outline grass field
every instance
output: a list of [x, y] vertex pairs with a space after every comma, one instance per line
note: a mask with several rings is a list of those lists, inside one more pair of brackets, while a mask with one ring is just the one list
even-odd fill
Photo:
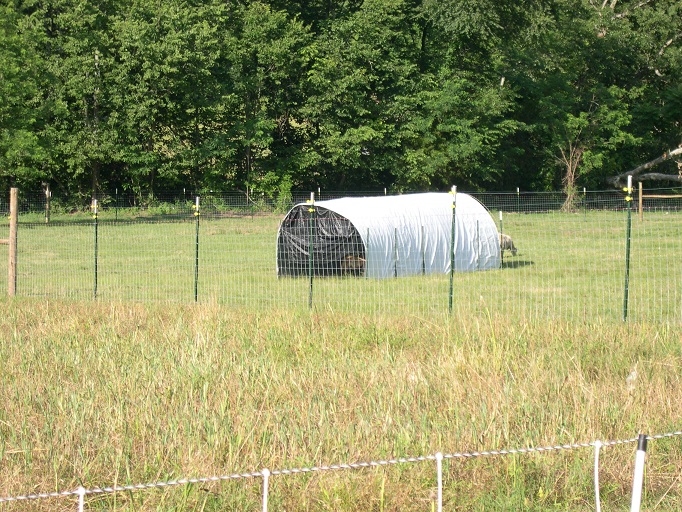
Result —
[[[204, 476], [422, 455], [634, 438], [640, 432], [655, 434], [680, 430], [682, 414], [682, 328], [665, 324], [606, 322], [579, 324], [562, 321], [528, 323], [493, 315], [462, 320], [443, 316], [370, 315], [276, 309], [262, 312], [213, 304], [177, 305], [90, 302], [23, 298], [3, 302], [0, 323], [0, 496], [169, 480], [182, 477]], [[445, 461], [445, 509], [451, 510], [593, 510], [592, 448], [562, 452]], [[431, 510], [434, 504], [435, 464], [424, 462], [391, 467], [272, 477], [270, 510]], [[260, 510], [260, 478], [88, 498], [89, 510]], [[644, 510], [678, 510], [682, 505], [682, 445], [679, 437], [649, 442]], [[605, 510], [628, 510], [635, 446], [630, 444], [601, 450], [602, 504]], [[0, 505], [1, 510], [76, 510], [73, 497]], [[631, 388], [625, 379], [634, 368], [639, 375]]]
[[[626, 217], [623, 212], [506, 215], [504, 225], [519, 247], [519, 255], [506, 259], [502, 270], [455, 275], [454, 315], [448, 315], [448, 275], [379, 280], [347, 278], [316, 279], [312, 312], [308, 310], [308, 279], [276, 279], [274, 245], [279, 218], [271, 216], [201, 220], [199, 302], [194, 304], [195, 223], [103, 223], [98, 226], [98, 300], [94, 300], [94, 229], [87, 225], [19, 226], [19, 297], [0, 301], [0, 497], [102, 486], [165, 481], [173, 479], [424, 455], [636, 438], [638, 433], [656, 434], [682, 430], [682, 278], [679, 215], [658, 213], [633, 221], [629, 318], [622, 323]], [[584, 449], [538, 454], [445, 461], [445, 510], [594, 510], [592, 475], [594, 450]], [[271, 478], [270, 510], [353, 511], [434, 510], [435, 463], [422, 463]], [[260, 510], [261, 478], [89, 497], [87, 509], [127, 511]], [[643, 510], [682, 509], [682, 436], [649, 443]], [[635, 445], [627, 444], [601, 450], [602, 509], [628, 511]], [[0, 504], [0, 510], [76, 510], [74, 497]], [[625, 379], [634, 369], [638, 375], [632, 386]]]
[[[106, 301], [158, 301], [184, 303], [201, 302], [262, 309], [285, 306], [294, 310], [308, 308], [310, 296], [308, 278], [277, 278], [275, 250], [279, 215], [201, 220], [199, 231], [198, 279], [195, 284], [197, 241], [195, 222], [154, 223], [100, 222], [97, 231], [97, 298]], [[560, 318], [574, 321], [615, 320], [623, 318], [626, 259], [626, 213], [601, 211], [575, 214], [558, 213], [505, 215], [504, 231], [512, 235], [520, 252], [514, 257], [507, 253], [501, 270], [455, 274], [453, 291], [454, 312], [460, 317], [490, 312], [526, 319]], [[18, 295], [90, 299], [95, 295], [95, 240], [93, 224], [20, 224]], [[639, 321], [682, 322], [682, 269], [678, 256], [682, 251], [682, 213], [648, 213], [645, 223], [633, 218], [630, 266], [628, 318]], [[318, 278], [313, 283], [312, 301], [315, 311], [349, 311], [367, 313], [440, 314], [449, 310], [449, 275], [430, 275], [394, 279]], [[0, 285], [6, 288], [6, 260], [0, 257]]]

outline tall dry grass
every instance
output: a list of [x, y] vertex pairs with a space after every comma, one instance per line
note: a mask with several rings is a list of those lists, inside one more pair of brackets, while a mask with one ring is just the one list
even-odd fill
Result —
[[[206, 476], [410, 456], [633, 438], [640, 432], [655, 434], [682, 429], [682, 327], [659, 324], [524, 322], [488, 315], [464, 318], [270, 311], [255, 312], [212, 305], [197, 306], [22, 300], [0, 301], [0, 496], [169, 480], [182, 477]], [[539, 454], [445, 461], [445, 501], [447, 510], [593, 510], [592, 448]], [[271, 477], [270, 510], [432, 510], [435, 497], [435, 463], [424, 462], [379, 468]], [[90, 497], [87, 507], [97, 510], [259, 510], [261, 479], [244, 480]], [[644, 503], [647, 510], [675, 510], [682, 507], [682, 452], [681, 437], [650, 442]], [[624, 509], [628, 502], [635, 447], [631, 444], [602, 449], [602, 503], [605, 510]], [[0, 505], [0, 510], [76, 510], [73, 497]], [[625, 378], [636, 368], [634, 387]]]

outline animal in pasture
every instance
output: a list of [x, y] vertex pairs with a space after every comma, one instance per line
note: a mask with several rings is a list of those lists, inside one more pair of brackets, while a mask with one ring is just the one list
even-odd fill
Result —
[[349, 274], [356, 275], [360, 275], [364, 272], [366, 260], [360, 256], [349, 254], [342, 259], [340, 263], [342, 274], [345, 275]]
[[511, 251], [512, 255], [516, 255], [517, 250], [511, 237], [508, 235], [500, 233], [499, 236], [500, 244], [500, 248], [502, 252], [506, 250]]

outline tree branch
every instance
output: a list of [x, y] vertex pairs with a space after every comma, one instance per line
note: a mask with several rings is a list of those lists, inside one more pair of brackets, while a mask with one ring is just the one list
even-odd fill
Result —
[[[671, 38], [663, 45], [658, 54], [660, 58], [664, 53], [667, 48], [677, 39], [682, 36], [682, 32], [677, 34]], [[655, 71], [654, 71], [657, 76], [661, 77], [664, 75], [658, 70], [660, 69], [655, 69]]]
[[678, 175], [671, 174], [657, 173], [648, 173], [639, 176], [640, 181], [648, 180], [663, 181], [674, 181], [682, 183], [682, 176], [678, 174]]
[[[644, 0], [640, 2], [640, 3], [633, 7], [633, 10], [636, 9], [640, 8], [647, 4], [652, 2], [654, 0]], [[615, 13], [614, 18], [622, 18], [626, 17], [630, 14], [627, 10], [622, 13], [616, 14]], [[615, 6], [615, 1], [614, 3], [614, 8]]]
[[670, 174], [656, 173], [640, 174], [643, 172], [663, 162], [682, 154], [682, 146], [665, 153], [659, 157], [634, 168], [624, 173], [608, 178], [607, 181], [616, 187], [620, 187], [628, 176], [638, 177], [639, 181], [646, 179], [659, 180], [682, 181], [682, 176]]
[[677, 34], [668, 40], [662, 47], [658, 54], [660, 56], [662, 56], [666, 49], [678, 38], [682, 36], [682, 32]]

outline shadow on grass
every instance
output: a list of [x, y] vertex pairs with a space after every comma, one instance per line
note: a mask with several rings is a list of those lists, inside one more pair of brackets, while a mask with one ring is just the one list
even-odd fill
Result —
[[502, 267], [503, 269], [510, 268], [520, 268], [532, 265], [534, 265], [534, 261], [520, 260], [506, 260], [502, 263]]

